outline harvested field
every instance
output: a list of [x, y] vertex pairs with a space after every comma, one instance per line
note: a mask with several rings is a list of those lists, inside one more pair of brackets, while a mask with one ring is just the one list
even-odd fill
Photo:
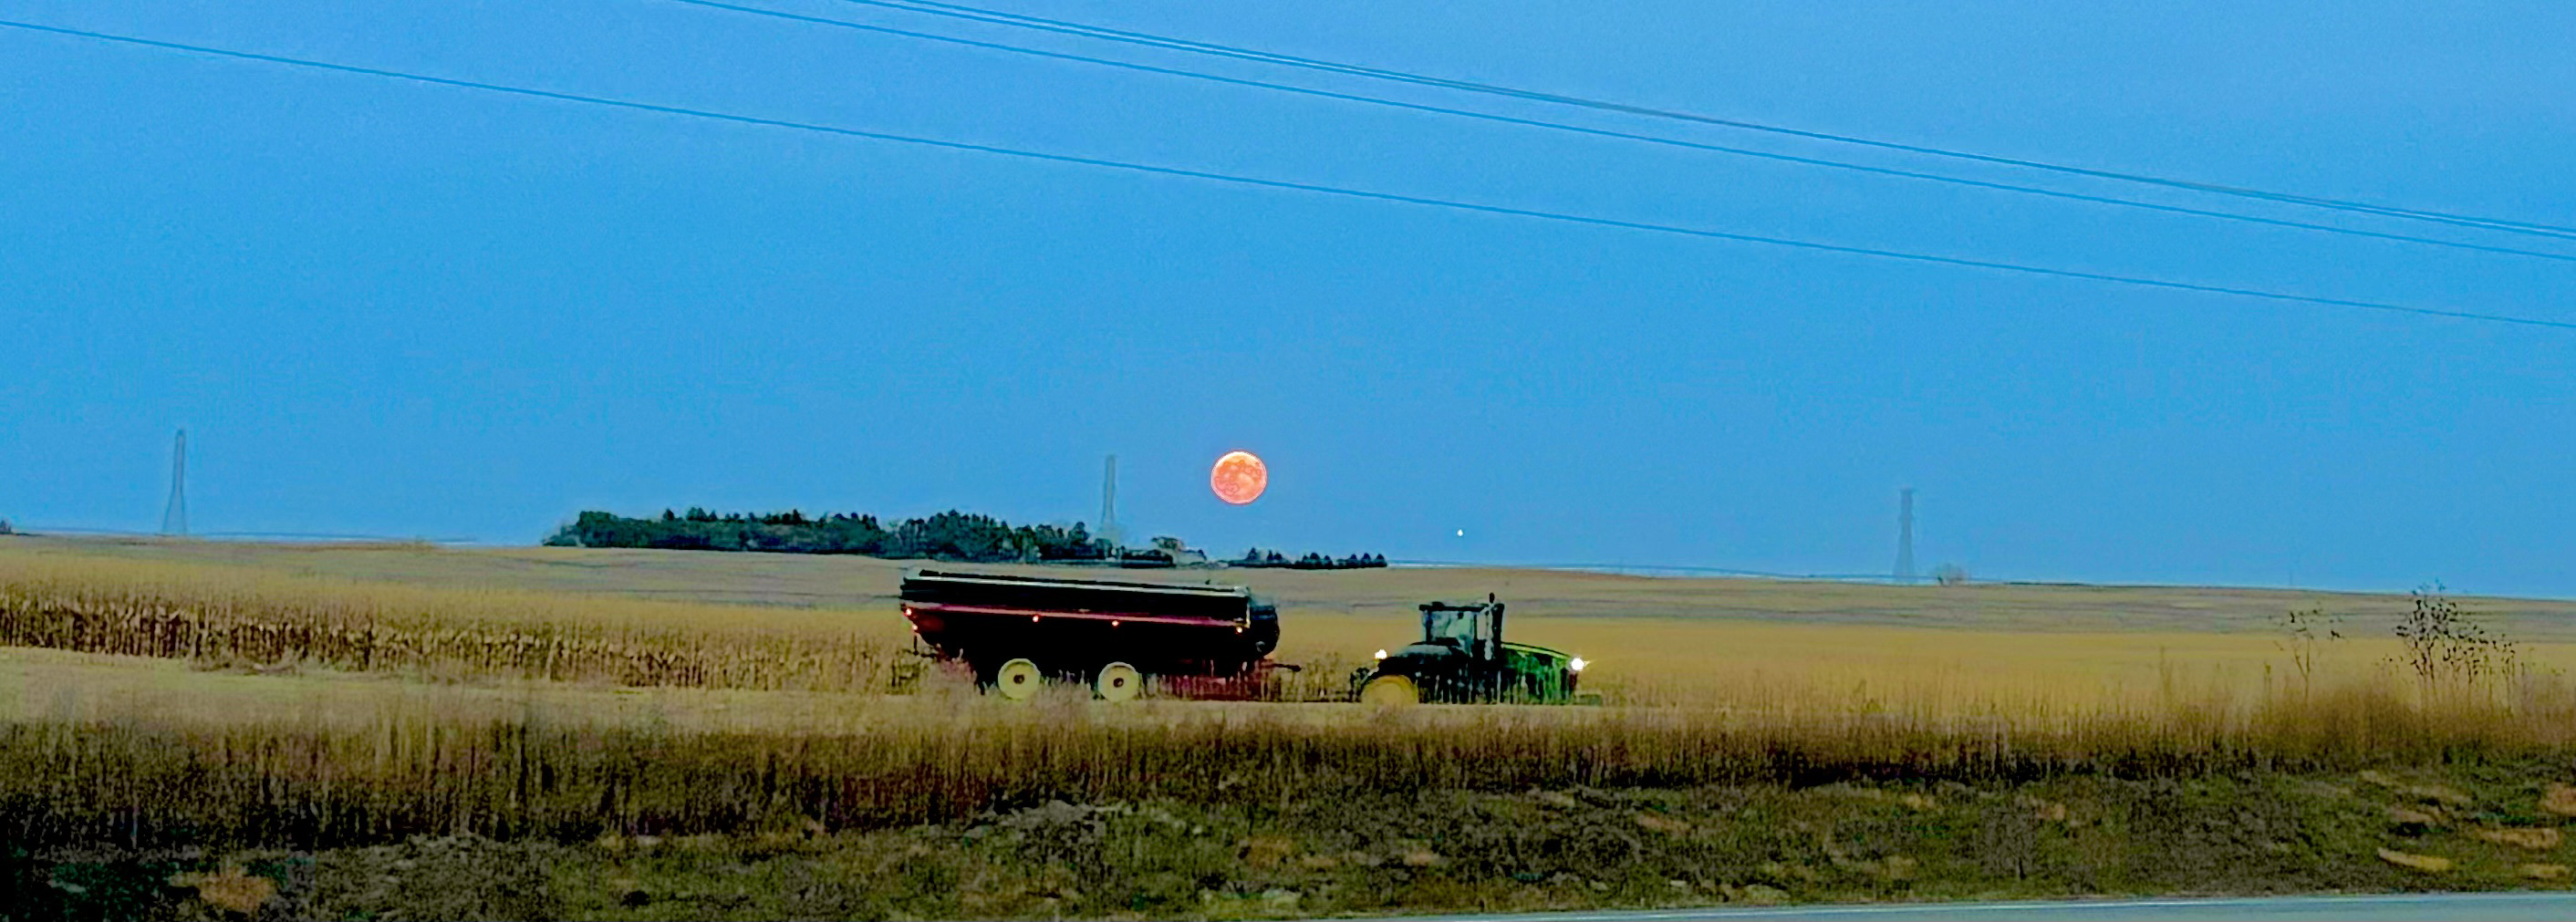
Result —
[[[2270, 618], [2291, 609], [2324, 608], [2365, 620], [2393, 618], [2407, 607], [2406, 596], [2269, 589], [2031, 585], [1899, 586], [1741, 578], [1665, 578], [1538, 570], [1457, 568], [1393, 568], [1322, 572], [1278, 570], [1116, 571], [1121, 579], [1237, 582], [1278, 598], [1284, 609], [1300, 617], [1335, 612], [1402, 619], [1417, 602], [1503, 596], [1518, 615], [1819, 623], [2011, 632], [2120, 633], [2265, 633]], [[796, 608], [890, 608], [902, 562], [839, 556], [567, 548], [448, 548], [423, 545], [299, 545], [18, 537], [0, 541], [0, 554], [223, 565], [271, 573], [501, 590]], [[2486, 614], [2504, 631], [2525, 641], [2576, 641], [2576, 601], [2459, 596], [2463, 604]], [[997, 566], [994, 571], [1065, 575], [1077, 568]]]

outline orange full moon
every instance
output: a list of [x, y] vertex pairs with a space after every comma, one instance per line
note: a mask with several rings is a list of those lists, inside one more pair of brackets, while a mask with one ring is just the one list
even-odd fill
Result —
[[1239, 450], [1229, 452], [1218, 459], [1211, 472], [1211, 487], [1217, 497], [1228, 504], [1243, 505], [1253, 502], [1265, 491], [1267, 483], [1267, 468], [1260, 458], [1248, 452]]

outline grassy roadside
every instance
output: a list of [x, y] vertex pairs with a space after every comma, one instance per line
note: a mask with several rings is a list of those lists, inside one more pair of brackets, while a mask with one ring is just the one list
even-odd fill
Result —
[[2017, 784], [1755, 785], [1491, 792], [1436, 790], [1223, 805], [1172, 800], [1093, 804], [1053, 802], [946, 823], [832, 833], [810, 825], [749, 835], [613, 836], [573, 843], [419, 836], [397, 844], [315, 850], [125, 851], [89, 849], [6, 851], [5, 918], [1242, 918], [1824, 901], [1935, 900], [2192, 893], [2251, 894], [2564, 887], [2571, 854], [2561, 831], [2576, 807], [2570, 764], [2524, 760], [2329, 774], [2243, 773], [2145, 781], [2086, 775]]

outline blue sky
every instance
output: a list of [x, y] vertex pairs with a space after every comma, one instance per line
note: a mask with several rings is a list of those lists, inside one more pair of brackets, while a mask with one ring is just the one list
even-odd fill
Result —
[[[532, 542], [581, 509], [796, 508], [914, 515], [955, 507], [1037, 522], [1096, 518], [1101, 456], [1120, 455], [1123, 520], [1229, 554], [1252, 544], [1438, 560], [1666, 564], [1849, 574], [1891, 566], [1896, 489], [1919, 488], [1918, 558], [1996, 577], [2401, 589], [2437, 579], [2463, 591], [2576, 596], [2570, 537], [2576, 334], [2048, 279], [1264, 190], [512, 97], [0, 30], [0, 516], [20, 522], [148, 531], [160, 521], [172, 429], [190, 429], [192, 522], [199, 531], [338, 532]], [[2576, 224], [2574, 8], [2545, 3], [2053, 4], [1366, 3], [1018, 2], [1011, 10], [1318, 57], [1981, 152], [2533, 221]], [[0, 18], [753, 115], [1314, 183], [2092, 271], [2576, 321], [2573, 265], [2013, 196], [1514, 128], [850, 32], [664, 2], [117, 4], [0, 0]], [[1778, 151], [2021, 181], [2018, 174], [1724, 131], [1284, 73], [817, 0], [745, 0], [785, 10]], [[1271, 492], [1243, 509], [1209, 495], [1206, 465], [1235, 447], [1269, 460]], [[2044, 179], [2055, 186], [2308, 220], [2314, 213]]]

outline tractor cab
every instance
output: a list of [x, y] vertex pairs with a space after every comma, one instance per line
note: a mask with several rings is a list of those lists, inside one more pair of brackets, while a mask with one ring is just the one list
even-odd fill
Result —
[[1489, 603], [1472, 605], [1452, 605], [1441, 602], [1422, 604], [1423, 638], [1417, 646], [1435, 646], [1462, 653], [1479, 660], [1494, 659], [1499, 642], [1504, 604], [1489, 599]]
[[1358, 670], [1352, 677], [1353, 695], [1361, 700], [1393, 704], [1421, 702], [1560, 702], [1570, 700], [1583, 660], [1552, 649], [1504, 642], [1504, 604], [1490, 594], [1485, 603], [1453, 604], [1437, 601], [1420, 605], [1422, 638], [1393, 652], [1380, 651], [1375, 665]]

